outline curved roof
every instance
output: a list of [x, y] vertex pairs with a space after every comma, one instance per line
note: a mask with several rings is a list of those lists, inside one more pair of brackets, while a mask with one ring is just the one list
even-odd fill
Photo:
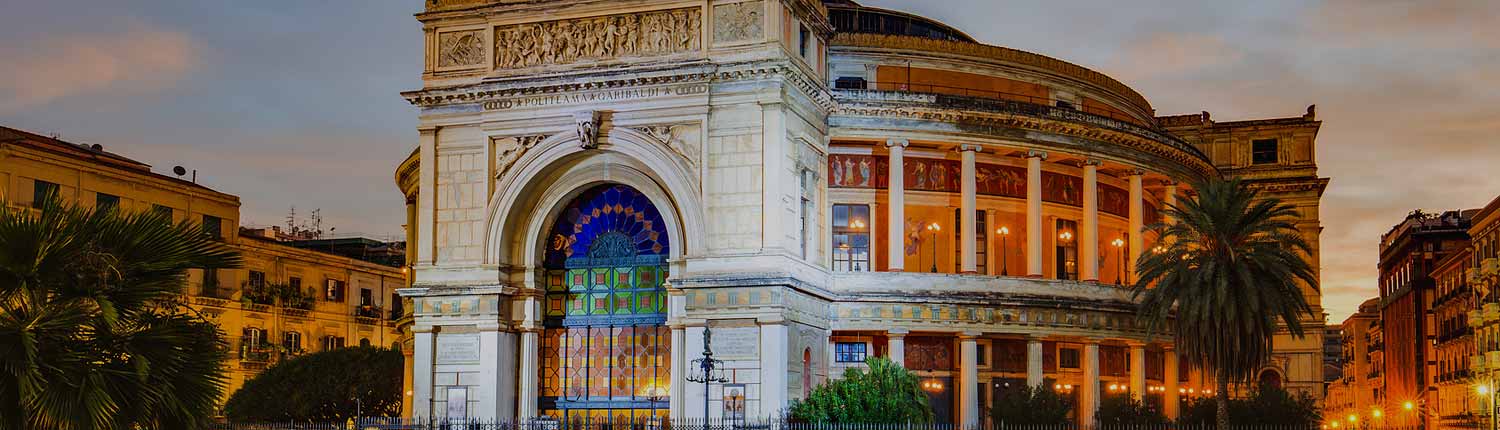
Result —
[[934, 20], [916, 15], [890, 10], [863, 6], [849, 0], [825, 0], [824, 4], [828, 9], [829, 18], [836, 33], [862, 33], [899, 35], [977, 43], [975, 39], [960, 30]]

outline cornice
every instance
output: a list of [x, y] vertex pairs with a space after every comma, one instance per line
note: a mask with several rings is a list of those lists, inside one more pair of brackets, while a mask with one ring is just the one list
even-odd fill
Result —
[[475, 103], [512, 97], [563, 94], [611, 89], [625, 89], [677, 84], [700, 83], [710, 84], [760, 80], [778, 76], [807, 95], [815, 105], [826, 111], [831, 111], [834, 107], [833, 99], [821, 82], [808, 76], [799, 68], [787, 61], [774, 61], [723, 65], [712, 67], [691, 67], [684, 73], [671, 73], [655, 75], [640, 75], [615, 73], [604, 79], [588, 80], [591, 76], [572, 76], [569, 80], [534, 86], [528, 86], [518, 81], [495, 82], [411, 91], [401, 94], [412, 105], [425, 108], [454, 104]]
[[911, 36], [862, 33], [836, 33], [830, 48], [851, 47], [889, 49], [958, 55], [1005, 62], [1037, 69], [1073, 78], [1095, 85], [1120, 96], [1148, 115], [1153, 112], [1151, 105], [1142, 95], [1124, 84], [1106, 75], [1079, 65], [1048, 56], [1015, 49], [969, 42], [923, 38]]

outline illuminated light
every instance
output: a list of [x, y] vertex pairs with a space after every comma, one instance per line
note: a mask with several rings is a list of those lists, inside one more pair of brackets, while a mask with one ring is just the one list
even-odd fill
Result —
[[1414, 409], [1414, 405], [1412, 401], [1407, 401], [1403, 403], [1403, 409], [1407, 410], [1409, 411]]
[[1347, 416], [1347, 420], [1351, 423], [1355, 423], [1357, 420], [1357, 415], [1353, 414], [1351, 414]]
[[927, 229], [931, 231], [941, 231], [941, 226], [937, 223], [935, 222], [928, 225]]
[[1488, 385], [1477, 385], [1476, 389], [1479, 395], [1486, 395], [1489, 393], [1489, 389]]
[[1004, 235], [1008, 235], [1010, 231], [1009, 231], [1008, 227], [1002, 226], [997, 230], [997, 234]]
[[1054, 389], [1056, 389], [1060, 390], [1062, 387], [1062, 385], [1060, 384], [1055, 384], [1054, 387]]
[[1059, 234], [1059, 239], [1063, 241], [1071, 241], [1073, 237], [1073, 233], [1070, 231], [1064, 231]]
[[1114, 391], [1118, 389], [1118, 385], [1116, 384], [1111, 384], [1108, 386], [1108, 390], [1110, 391]]
[[1064, 387], [1064, 389], [1070, 390], [1074, 388], [1073, 387], [1071, 384], [1065, 384]]
[[1383, 414], [1381, 410], [1377, 408], [1376, 409], [1372, 409], [1372, 414], [1371, 412], [1372, 417], [1376, 418], [1380, 418]]
[[1339, 422], [1335, 421], [1331, 423], [1331, 427], [1337, 429], [1335, 428], [1339, 428]]
[[1123, 247], [1125, 243], [1124, 240], [1117, 238], [1110, 243], [1118, 248]]
[[1179, 392], [1180, 394], [1184, 394], [1188, 392], [1188, 390], [1184, 388], [1179, 388]]

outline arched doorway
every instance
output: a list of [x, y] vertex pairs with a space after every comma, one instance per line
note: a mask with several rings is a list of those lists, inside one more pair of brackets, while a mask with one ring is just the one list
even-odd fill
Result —
[[542, 414], [558, 418], [629, 423], [667, 416], [669, 405], [671, 330], [665, 326], [667, 295], [662, 281], [666, 278], [669, 249], [667, 230], [660, 213], [644, 195], [627, 185], [605, 184], [586, 189], [561, 210], [544, 240], [543, 280], [545, 293], [538, 406]]
[[1282, 388], [1282, 379], [1280, 373], [1273, 369], [1264, 369], [1259, 376], [1259, 387], [1270, 387], [1279, 389]]

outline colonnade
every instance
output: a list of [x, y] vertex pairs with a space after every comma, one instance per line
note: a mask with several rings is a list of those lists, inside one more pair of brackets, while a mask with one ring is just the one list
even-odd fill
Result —
[[[978, 340], [983, 334], [969, 331], [956, 333], [959, 343], [957, 393], [960, 425], [971, 427], [981, 422], [978, 388], [980, 384], [978, 370]], [[1083, 345], [1080, 359], [1084, 381], [1079, 388], [1079, 407], [1083, 411], [1080, 424], [1086, 427], [1093, 424], [1101, 399], [1099, 339], [1084, 339], [1079, 342]], [[1171, 345], [1163, 345], [1164, 372], [1162, 378], [1163, 412], [1170, 419], [1176, 419], [1180, 413], [1179, 365], [1175, 350]], [[1140, 342], [1128, 342], [1130, 364], [1128, 380], [1129, 394], [1140, 402], [1147, 391], [1145, 357], [1147, 344]], [[1026, 339], [1026, 385], [1039, 388], [1045, 383], [1043, 337], [1029, 335]], [[902, 328], [886, 332], [888, 357], [895, 363], [905, 365], [905, 337], [910, 333]]]
[[[889, 271], [905, 271], [905, 242], [897, 238], [905, 238], [905, 213], [904, 154], [910, 142], [906, 139], [887, 139], [888, 159], [887, 215], [892, 222], [888, 222], [887, 265]], [[1042, 164], [1049, 156], [1046, 151], [1031, 150], [1026, 153], [1026, 224], [1025, 275], [1031, 277], [1044, 277], [1044, 243], [1042, 235], [1044, 218], [1042, 176]], [[1078, 233], [1079, 255], [1079, 279], [1087, 281], [1100, 280], [1098, 170], [1101, 160], [1089, 158], [1083, 162], [1082, 216]], [[963, 144], [957, 148], [961, 156], [960, 203], [960, 272], [977, 273], [977, 221], [976, 153], [983, 151], [979, 145]], [[1144, 247], [1144, 171], [1132, 168], [1128, 175], [1128, 261], [1137, 261]], [[1176, 185], [1168, 180], [1166, 184], [1165, 204], [1175, 203]], [[1123, 283], [1132, 283], [1136, 277], [1134, 264], [1125, 264]]]

